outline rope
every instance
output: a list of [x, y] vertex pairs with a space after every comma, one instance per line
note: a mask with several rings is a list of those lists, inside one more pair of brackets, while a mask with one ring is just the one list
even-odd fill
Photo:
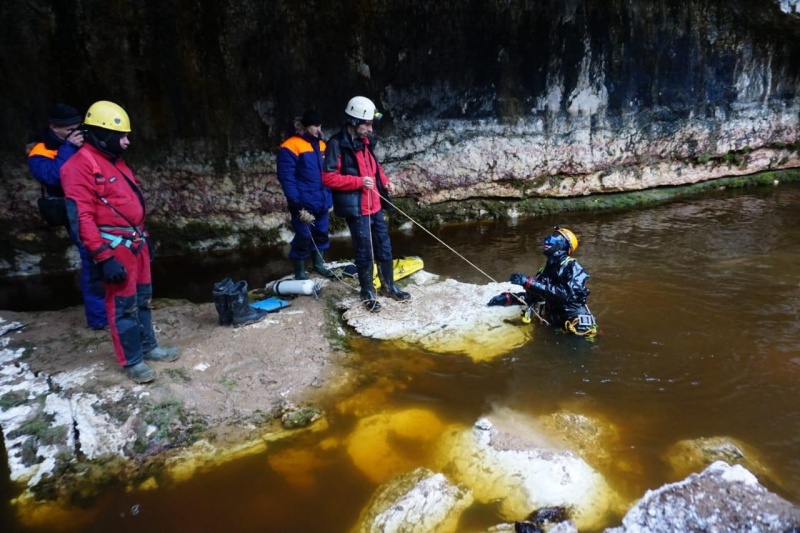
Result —
[[[379, 195], [385, 202], [407, 218], [414, 224], [420, 228], [452, 252], [486, 277], [491, 281], [496, 283], [498, 282], [443, 241], [393, 203], [378, 192]], [[522, 319], [524, 323], [530, 323], [531, 319], [531, 314], [535, 315], [540, 322], [545, 325], [551, 325], [535, 308], [535, 305], [528, 305], [525, 299], [513, 293], [509, 292], [513, 297], [527, 307], [522, 313]], [[581, 335], [586, 336], [587, 332]], [[594, 329], [596, 334], [596, 326]]]
[[[344, 278], [339, 275], [333, 270], [329, 269], [336, 281], [340, 282], [342, 284], [351, 290], [355, 292], [359, 292], [359, 289], [346, 282]], [[310, 238], [313, 246], [317, 253], [321, 253], [318, 248], [313, 236], [313, 233], [310, 233]], [[312, 223], [307, 222], [308, 224], [313, 225]]]
[[565, 321], [564, 327], [565, 331], [569, 332], [577, 336], [584, 337], [591, 339], [597, 335], [597, 326], [591, 326], [590, 328], [583, 332], [578, 331], [576, 327], [578, 323], [579, 319], [577, 318], [571, 321]]
[[[370, 249], [371, 259], [374, 266], [375, 264], [374, 249], [373, 244], [372, 237], [371, 214], [366, 215], [368, 219], [368, 229]], [[367, 196], [368, 202], [368, 210], [371, 213], [372, 207], [372, 196], [368, 192]], [[376, 175], [373, 179], [374, 181], [373, 186], [380, 197], [380, 194], [377, 189], [377, 180], [379, 179]]]
[[424, 231], [460, 258], [486, 277], [491, 281], [497, 283], [497, 281], [482, 270], [473, 263], [460, 254], [458, 252], [435, 235], [394, 204], [387, 198], [383, 197], [378, 191], [378, 196], [395, 209]]
[[592, 341], [599, 331], [595, 322], [594, 317], [587, 305], [586, 309], [591, 317], [593, 323], [585, 332], [579, 332], [576, 327], [579, 323], [581, 317], [576, 317], [573, 321], [566, 320], [564, 326], [564, 330], [572, 333], [578, 336], [585, 337], [587, 341]]
[[[407, 218], [413, 223], [432, 237], [487, 278], [492, 282], [497, 283], [497, 281], [458, 252], [435, 235], [409, 215], [378, 192], [379, 196], [388, 204]], [[528, 306], [529, 310], [544, 324], [549, 324], [530, 306]], [[527, 306], [525, 299], [513, 293], [508, 292], [522, 304]], [[528, 323], [530, 320], [528, 310], [523, 312], [523, 320], [528, 314]]]

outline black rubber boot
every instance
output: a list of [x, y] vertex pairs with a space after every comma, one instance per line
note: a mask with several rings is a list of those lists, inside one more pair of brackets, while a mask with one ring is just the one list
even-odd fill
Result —
[[305, 259], [293, 259], [294, 273], [294, 280], [305, 280], [309, 279], [309, 278], [305, 270]]
[[398, 301], [404, 301], [412, 299], [410, 294], [399, 289], [394, 282], [394, 276], [393, 263], [392, 259], [387, 261], [382, 261], [379, 265], [379, 273], [381, 280], [381, 287], [379, 293], [383, 296], [392, 298]]
[[372, 267], [366, 272], [358, 271], [358, 276], [360, 287], [360, 298], [364, 306], [368, 311], [376, 313], [380, 311], [381, 306], [376, 297], [372, 277]]
[[215, 306], [219, 316], [219, 324], [222, 326], [228, 326], [232, 324], [232, 313], [227, 298], [227, 294], [233, 285], [231, 278], [226, 278], [221, 281], [214, 284], [213, 286], [212, 295]]
[[248, 287], [246, 281], [239, 281], [233, 285], [227, 295], [227, 301], [232, 313], [232, 322], [234, 327], [238, 327], [255, 323], [260, 321], [266, 317], [268, 313], [266, 310], [257, 309], [250, 306], [248, 295]]
[[326, 267], [324, 257], [322, 252], [318, 251], [314, 251], [312, 256], [313, 260], [313, 270], [323, 276], [327, 278], [333, 277], [333, 272]]

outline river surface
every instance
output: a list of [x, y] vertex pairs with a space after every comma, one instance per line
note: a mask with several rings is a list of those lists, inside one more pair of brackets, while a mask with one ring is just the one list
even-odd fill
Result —
[[[575, 213], [505, 222], [459, 224], [436, 229], [433, 233], [496, 280], [505, 280], [511, 272], [534, 273], [543, 261], [539, 243], [555, 223], [571, 228], [581, 240], [576, 256], [591, 275], [589, 304], [603, 332], [594, 344], [565, 337], [536, 325], [530, 342], [498, 360], [478, 364], [460, 355], [440, 355], [370, 340], [355, 340], [357, 366], [367, 388], [381, 383], [374, 401], [385, 411], [421, 408], [434, 412], [444, 423], [472, 424], [483, 415], [502, 409], [537, 417], [568, 407], [605, 420], [617, 426], [620, 440], [613, 451], [617, 467], [602, 470], [611, 484], [630, 499], [675, 480], [661, 455], [678, 440], [718, 436], [734, 437], [752, 446], [775, 476], [761, 482], [793, 503], [800, 503], [800, 335], [800, 185], [729, 190], [721, 190], [650, 207], [614, 212]], [[300, 432], [296, 438], [270, 447], [269, 452], [240, 459], [176, 485], [155, 490], [128, 492], [111, 488], [91, 509], [63, 517], [63, 531], [178, 531], [341, 532], [352, 528], [376, 487], [374, 469], [381, 470], [379, 454], [370, 473], [356, 467], [344, 443], [358, 423], [357, 417], [336, 408], [349, 398], [330, 398], [325, 406], [330, 428], [317, 432]], [[155, 296], [210, 301], [210, 284], [226, 276], [249, 280], [254, 287], [289, 272], [284, 247], [244, 253], [208, 255], [188, 260], [163, 258], [155, 261]], [[479, 285], [488, 279], [419, 229], [393, 233], [395, 255], [421, 255], [428, 271]], [[74, 277], [3, 282], [4, 308], [56, 308], [75, 301]], [[477, 505], [463, 516], [460, 531], [478, 531], [500, 522], [492, 505]], [[429, 447], [418, 442], [398, 441], [403, 457], [417, 465], [429, 465]], [[348, 257], [349, 240], [338, 240], [328, 257]], [[28, 301], [11, 306], [22, 295]], [[11, 494], [7, 483], [0, 496]]]

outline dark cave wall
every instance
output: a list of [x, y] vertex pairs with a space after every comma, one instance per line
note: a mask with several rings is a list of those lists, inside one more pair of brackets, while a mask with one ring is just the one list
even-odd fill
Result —
[[[276, 144], [290, 118], [309, 106], [321, 109], [330, 128], [338, 123], [344, 103], [354, 94], [368, 95], [388, 112], [381, 133], [391, 134], [394, 120], [514, 118], [540, 110], [549, 86], [558, 83], [566, 89], [558, 101], [559, 112], [567, 110], [570, 91], [577, 86], [587, 60], [596, 81], [606, 86], [608, 114], [656, 110], [676, 120], [730, 106], [743, 92], [747, 100], [795, 99], [800, 71], [800, 23], [796, 17], [782, 13], [775, 1], [706, 1], [688, 3], [648, 0], [489, 1], [435, 2], [405, 0], [364, 2], [280, 1], [205, 2], [138, 0], [133, 1], [29, 2], [17, 0], [1, 3], [4, 77], [1, 142], [3, 151], [17, 151], [24, 136], [41, 126], [52, 101], [69, 101], [83, 109], [99, 98], [119, 101], [131, 113], [139, 158], [182, 149], [212, 157]], [[737, 77], [748, 62], [769, 59], [769, 69], [747, 87], [737, 87]], [[405, 95], [392, 101], [390, 94]]]
[[75, 2], [0, 1], [0, 67], [5, 75], [0, 94], [0, 274], [43, 271], [65, 260], [39, 257], [44, 253], [66, 254], [72, 247], [64, 235], [59, 250], [42, 231], [35, 203], [40, 190], [27, 171], [23, 146], [44, 125], [51, 104], [66, 101], [84, 110], [95, 100], [108, 99], [124, 106], [132, 118], [132, 147], [126, 156], [142, 180], [152, 222], [177, 243], [170, 253], [274, 242], [286, 226], [285, 202], [275, 175], [275, 151], [293, 117], [312, 106], [322, 111], [328, 136], [337, 131], [346, 101], [357, 93], [374, 99], [386, 117], [376, 128], [382, 162], [399, 188], [396, 196], [420, 207], [469, 200], [496, 200], [522, 202], [675, 186], [800, 166], [800, 17], [774, 1], [559, 0], [369, 1], [232, 1], [82, 0]]

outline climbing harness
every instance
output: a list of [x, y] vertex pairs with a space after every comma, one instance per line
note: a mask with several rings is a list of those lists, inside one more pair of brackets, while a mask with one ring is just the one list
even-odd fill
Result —
[[[133, 245], [141, 243], [147, 235], [147, 232], [140, 232], [135, 227], [105, 226], [98, 226], [102, 238], [108, 241], [110, 249], [114, 249], [121, 244], [130, 249]], [[115, 231], [125, 232], [126, 233], [121, 235], [110, 233], [108, 232]]]

